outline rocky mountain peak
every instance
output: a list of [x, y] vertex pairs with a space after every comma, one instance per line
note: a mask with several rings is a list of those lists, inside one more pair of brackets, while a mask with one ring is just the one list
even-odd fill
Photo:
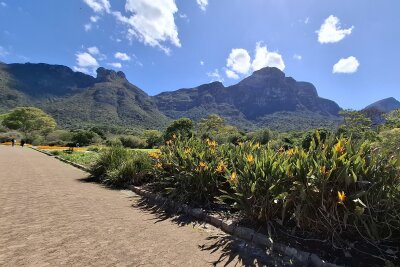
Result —
[[126, 75], [121, 71], [115, 72], [117, 71], [107, 69], [102, 67], [100, 67], [96, 70], [97, 74], [96, 80], [99, 82], [108, 82], [120, 79], [125, 80], [126, 80]]
[[373, 103], [364, 108], [364, 110], [375, 109], [381, 112], [389, 112], [393, 110], [398, 109], [400, 108], [400, 102], [393, 97], [388, 97], [390, 98], [386, 98]]

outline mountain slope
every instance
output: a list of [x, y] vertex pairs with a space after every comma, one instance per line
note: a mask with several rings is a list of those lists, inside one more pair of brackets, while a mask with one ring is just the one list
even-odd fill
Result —
[[375, 102], [371, 104], [364, 108], [364, 110], [373, 109], [377, 110], [378, 111], [386, 113], [400, 108], [400, 102], [394, 98], [392, 97], [388, 97], [390, 98], [383, 99]]
[[123, 73], [101, 68], [97, 69], [97, 78], [78, 72], [74, 72], [69, 68], [64, 66], [43, 64], [0, 64], [0, 110], [4, 111], [17, 106], [30, 105], [40, 107], [52, 115], [61, 126], [74, 128], [97, 125], [114, 126], [120, 126], [132, 128], [140, 128], [145, 127], [154, 128], [163, 126], [167, 121], [166, 117], [159, 111], [151, 98], [142, 90], [128, 82]]
[[268, 126], [271, 121], [271, 115], [278, 116], [283, 113], [287, 117], [314, 117], [318, 121], [317, 125], [324, 126], [324, 120], [330, 125], [332, 121], [337, 121], [340, 108], [335, 102], [325, 99], [319, 97], [315, 88], [311, 83], [299, 82], [290, 77], [285, 77], [285, 74], [277, 68], [271, 68], [267, 67], [255, 72], [250, 76], [233, 86], [224, 87], [222, 83], [216, 82], [189, 89], [182, 89], [175, 91], [162, 93], [154, 97], [158, 107], [163, 113], [172, 118], [187, 117], [197, 120], [209, 114], [214, 113], [218, 114], [226, 118], [228, 122], [238, 125], [249, 125]]

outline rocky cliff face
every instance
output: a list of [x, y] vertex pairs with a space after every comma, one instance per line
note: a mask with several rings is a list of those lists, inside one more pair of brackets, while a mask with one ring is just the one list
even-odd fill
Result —
[[319, 97], [316, 89], [311, 83], [303, 82], [298, 82], [290, 77], [286, 77], [284, 73], [276, 68], [271, 68], [267, 67], [257, 71], [237, 84], [229, 87], [224, 87], [222, 83], [216, 82], [189, 89], [183, 89], [172, 92], [166, 92], [155, 96], [155, 100], [160, 110], [168, 116], [173, 118], [184, 117], [188, 117], [194, 119], [198, 119], [208, 113], [215, 113], [228, 118], [231, 122], [247, 120], [246, 121], [254, 122], [265, 116], [280, 112], [301, 112], [314, 113], [319, 116], [337, 116], [340, 108], [335, 102], [325, 99]]
[[42, 64], [31, 64], [0, 64], [0, 110], [7, 110], [13, 107], [27, 105], [40, 107], [51, 114], [61, 126], [73, 128], [82, 126], [103, 125], [111, 125], [135, 128], [148, 127], [160, 127], [166, 123], [167, 119], [157, 108], [154, 102], [144, 91], [128, 82], [123, 72], [117, 72], [103, 68], [98, 68], [96, 78], [79, 72], [75, 72], [65, 66]]

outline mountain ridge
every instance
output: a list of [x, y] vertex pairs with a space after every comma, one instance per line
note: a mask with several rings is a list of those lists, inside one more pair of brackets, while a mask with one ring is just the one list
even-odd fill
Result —
[[188, 117], [196, 121], [213, 113], [217, 114], [225, 118], [227, 122], [245, 129], [252, 129], [260, 127], [268, 127], [279, 128], [290, 120], [289, 129], [301, 129], [309, 127], [335, 127], [341, 121], [337, 113], [342, 109], [334, 101], [319, 97], [317, 90], [312, 83], [297, 81], [276, 68], [267, 67], [256, 71], [253, 74], [233, 85], [225, 87], [221, 82], [213, 82], [192, 88], [182, 88], [174, 91], [164, 92], [154, 96], [149, 96], [146, 92], [129, 82], [123, 72], [111, 70], [101, 67], [97, 68], [97, 77], [74, 71], [66, 66], [41, 63], [12, 64], [0, 64], [0, 111], [4, 112], [14, 107], [30, 105], [39, 107], [54, 116], [57, 121], [61, 126], [70, 128], [100, 124], [105, 125], [114, 124], [125, 127], [157, 128], [164, 127], [168, 121], [182, 117]]

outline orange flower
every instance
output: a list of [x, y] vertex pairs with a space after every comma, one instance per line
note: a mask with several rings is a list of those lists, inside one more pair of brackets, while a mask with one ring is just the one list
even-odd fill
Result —
[[338, 203], [340, 204], [344, 204], [345, 199], [346, 201], [346, 196], [344, 192], [345, 191], [339, 192], [338, 190], [338, 201], [339, 199]]
[[287, 152], [287, 153], [290, 157], [294, 155], [294, 149], [289, 149]]

